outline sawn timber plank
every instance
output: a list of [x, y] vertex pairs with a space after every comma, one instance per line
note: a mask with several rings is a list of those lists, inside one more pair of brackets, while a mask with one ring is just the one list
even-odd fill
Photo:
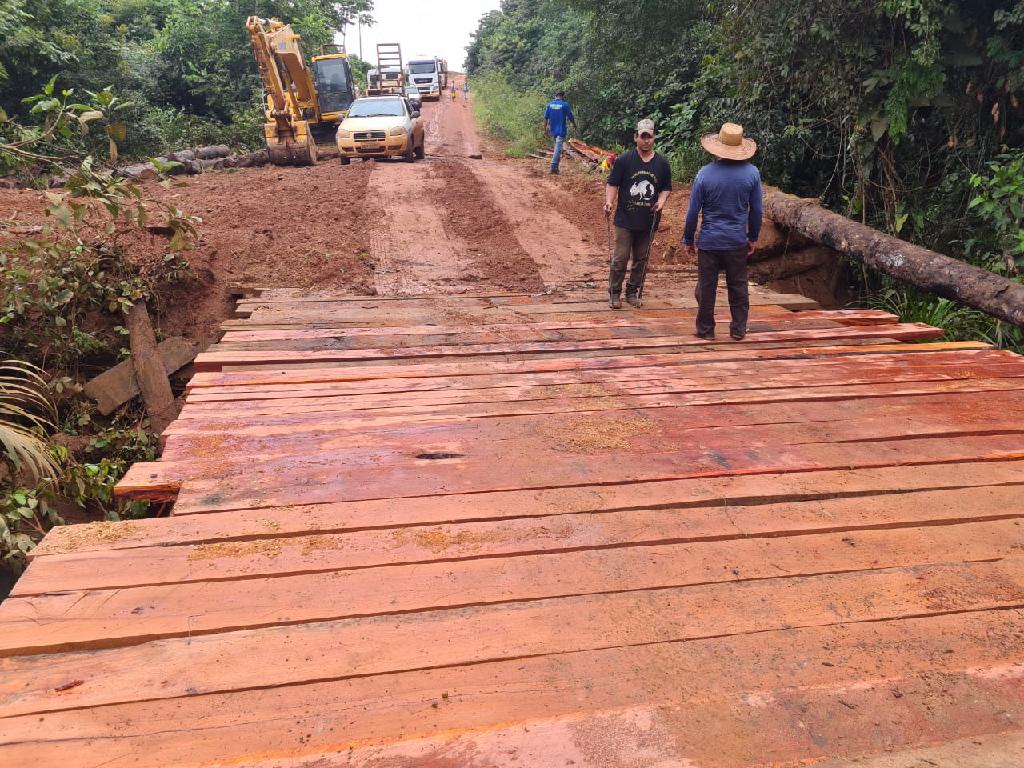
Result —
[[1024, 528], [1016, 519], [942, 526], [803, 535], [792, 537], [696, 542], [394, 566], [274, 577], [61, 593], [10, 599], [0, 605], [0, 657], [115, 647], [168, 637], [185, 637], [240, 629], [359, 617], [395, 615], [434, 609], [517, 602], [556, 597], [823, 574], [933, 564], [995, 560], [1016, 556], [1024, 546]]
[[[730, 507], [726, 516], [719, 507], [586, 513], [522, 518], [490, 522], [470, 522], [384, 528], [351, 532], [309, 530], [287, 537], [273, 531], [242, 541], [125, 548], [36, 557], [10, 593], [18, 597], [70, 590], [76, 591], [342, 570], [380, 566], [571, 551], [737, 538], [775, 537], [920, 525], [950, 525], [968, 521], [1024, 518], [1024, 507], [1017, 505], [1022, 493], [1020, 485], [895, 494], [885, 499], [861, 496], [809, 502]], [[176, 519], [160, 521], [163, 527], [175, 527]]]
[[[566, 653], [733, 636], [745, 634], [998, 609], [1019, 609], [1024, 602], [1024, 559], [1017, 557], [995, 562], [933, 565], [792, 578], [781, 584], [771, 580], [559, 598], [511, 605], [480, 606], [383, 618], [361, 618], [176, 638], [77, 654], [0, 658], [0, 718], [86, 707], [368, 676]], [[225, 663], [229, 659], [246, 659], [244, 666]], [[79, 686], [65, 688], [68, 680], [82, 680]]]

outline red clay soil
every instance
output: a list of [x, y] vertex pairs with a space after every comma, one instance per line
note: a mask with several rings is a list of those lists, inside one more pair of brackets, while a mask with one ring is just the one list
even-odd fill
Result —
[[227, 288], [236, 283], [265, 287], [279, 286], [347, 290], [356, 293], [372, 293], [373, 271], [369, 253], [369, 230], [373, 217], [366, 215], [365, 192], [373, 163], [345, 166], [328, 161], [311, 168], [262, 168], [233, 173], [212, 173], [186, 180], [183, 185], [166, 188], [154, 183], [145, 186], [146, 193], [203, 219], [198, 247], [187, 255], [198, 280], [181, 288], [160, 318], [161, 329], [168, 335], [184, 335], [206, 344], [216, 339], [218, 325], [231, 314], [232, 303]]
[[468, 164], [473, 160], [453, 159], [435, 163], [431, 170], [431, 177], [444, 181], [435, 188], [435, 204], [441, 213], [446, 235], [451, 239], [464, 241], [470, 259], [471, 273], [465, 279], [477, 279], [491, 286], [510, 290], [541, 291], [544, 285], [536, 264], [518, 241], [508, 220], [502, 213], [494, 199]]
[[[369, 255], [369, 231], [375, 216], [366, 210], [365, 191], [374, 163], [345, 166], [328, 161], [311, 168], [262, 168], [231, 172], [216, 172], [176, 180], [170, 187], [149, 181], [141, 185], [145, 198], [168, 203], [202, 219], [198, 247], [183, 254], [193, 269], [195, 279], [166, 294], [155, 319], [163, 336], [183, 335], [205, 346], [217, 339], [219, 323], [231, 315], [233, 302], [228, 293], [231, 285], [280, 286], [346, 290], [355, 293], [373, 293], [373, 267]], [[29, 230], [45, 222], [46, 197], [40, 191], [0, 189], [0, 243], [30, 234]], [[140, 260], [162, 253], [166, 242], [161, 236], [140, 235], [123, 241], [131, 259]]]

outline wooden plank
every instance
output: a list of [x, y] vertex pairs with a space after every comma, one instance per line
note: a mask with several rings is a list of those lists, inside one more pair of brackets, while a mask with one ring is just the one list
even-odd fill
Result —
[[[942, 382], [958, 382], [957, 391], [1003, 387], [995, 380], [1020, 378], [1024, 373], [1023, 365], [993, 365], [966, 370], [958, 366], [924, 367], [918, 370], [863, 370], [840, 379], [838, 370], [827, 370], [810, 380], [797, 374], [779, 374], [765, 380], [738, 381], [728, 377], [698, 380], [689, 379], [641, 378], [635, 381], [610, 377], [604, 381], [564, 381], [556, 383], [445, 390], [437, 388], [409, 389], [386, 392], [373, 391], [351, 394], [317, 386], [310, 390], [279, 390], [266, 397], [250, 397], [245, 393], [228, 393], [217, 399], [204, 395], [188, 401], [179, 416], [180, 422], [208, 418], [214, 423], [230, 403], [240, 417], [251, 417], [256, 414], [279, 415], [315, 411], [346, 411], [434, 405], [441, 406], [481, 403], [560, 399], [583, 400], [616, 392], [632, 395], [715, 393], [726, 402], [735, 402], [736, 398], [724, 398], [725, 393], [756, 390], [763, 394], [763, 400], [794, 400], [803, 395], [807, 400], [842, 399], [844, 390], [852, 397], [860, 398], [912, 391], [940, 391]], [[777, 391], [786, 387], [790, 388], [784, 393]], [[930, 383], [937, 385], [930, 389], [925, 386]]]
[[[692, 324], [670, 323], [652, 323], [639, 326], [620, 326], [545, 330], [533, 329], [511, 330], [498, 326], [482, 326], [475, 331], [450, 332], [441, 327], [432, 335], [405, 334], [399, 329], [388, 335], [336, 337], [305, 339], [242, 341], [226, 339], [207, 350], [208, 353], [247, 351], [321, 351], [438, 346], [469, 346], [518, 343], [529, 344], [540, 342], [585, 342], [620, 339], [629, 340], [693, 335]], [[747, 333], [754, 339], [760, 334], [800, 330], [820, 330], [849, 327], [827, 319], [797, 318], [763, 320], [750, 320]]]
[[[324, 503], [275, 507], [257, 504], [255, 508], [227, 511], [231, 500], [219, 495], [188, 494], [175, 505], [175, 517], [61, 526], [51, 529], [29, 557], [112, 551], [129, 548], [246, 540], [276, 536], [289, 537], [313, 531], [323, 534], [423, 525], [512, 520], [600, 512], [691, 509], [709, 506], [717, 509], [762, 506], [764, 520], [789, 520], [797, 531], [801, 512], [813, 519], [824, 500], [886, 495], [871, 502], [890, 510], [901, 508], [901, 494], [915, 491], [972, 489], [980, 509], [987, 508], [988, 486], [1024, 485], [1024, 461], [1006, 461], [802, 472], [783, 474], [742, 475], [683, 480], [457, 495], [399, 500]], [[945, 514], [941, 505], [935, 508], [937, 516]], [[836, 501], [835, 505], [850, 512], [844, 503]], [[793, 507], [803, 502], [816, 502], [807, 506]], [[680, 519], [690, 521], [690, 511]], [[199, 514], [217, 510], [217, 515]]]
[[[132, 360], [128, 359], [90, 380], [83, 388], [84, 394], [97, 401], [97, 410], [103, 415], [108, 415], [124, 403], [140, 394]], [[197, 346], [183, 337], [167, 338], [156, 347], [166, 373], [170, 375], [189, 363], [196, 356]]]
[[[461, 469], [470, 469], [478, 461], [516, 459], [523, 468], [573, 452], [583, 460], [608, 452], [676, 456], [681, 460], [693, 455], [695, 445], [726, 454], [766, 442], [798, 448], [804, 444], [892, 440], [911, 438], [1024, 432], [1019, 414], [1024, 408], [1024, 394], [1013, 379], [994, 381], [1008, 388], [1004, 391], [937, 393], [871, 398], [870, 410], [858, 399], [831, 400], [828, 410], [799, 390], [799, 401], [724, 405], [714, 394], [697, 396], [721, 407], [693, 407], [687, 395], [617, 396], [585, 400], [546, 400], [456, 406], [360, 411], [340, 415], [331, 413], [286, 414], [278, 418], [262, 416], [250, 424], [240, 418], [219, 427], [214, 423], [181, 422], [167, 439], [163, 461], [206, 459], [214, 449], [218, 457], [247, 454], [262, 458], [325, 452], [348, 448], [337, 440], [354, 429], [360, 430], [359, 448], [349, 451], [356, 462], [359, 451], [372, 452], [372, 462], [424, 467], [431, 466], [431, 452], [446, 451]], [[954, 387], [958, 382], [928, 383], [927, 387]], [[410, 417], [427, 413], [421, 421]]]
[[[230, 330], [223, 337], [223, 342], [266, 341], [302, 339], [342, 338], [352, 336], [389, 336], [399, 333], [406, 335], [434, 335], [440, 333], [474, 333], [480, 330], [480, 326], [441, 326], [432, 324], [407, 326], [399, 330], [393, 327], [304, 328], [269, 330], [259, 328]], [[488, 326], [505, 331], [539, 331], [602, 328], [650, 327], [657, 324], [679, 326], [680, 330], [691, 331], [692, 318], [687, 322], [652, 323], [650, 318], [635, 312], [624, 318], [616, 318], [527, 323], [501, 323]], [[790, 319], [811, 320], [827, 320], [849, 325], [870, 325], [899, 323], [897, 315], [879, 310], [849, 310], [782, 312], [774, 310], [758, 312], [755, 306], [752, 316], [755, 321], [774, 321]]]
[[[248, 401], [254, 404], [260, 400], [344, 396], [391, 396], [391, 403], [432, 392], [436, 398], [447, 392], [454, 397], [497, 388], [526, 392], [536, 388], [609, 382], [634, 382], [637, 386], [661, 380], [688, 382], [715, 381], [717, 386], [731, 388], [760, 388], [758, 379], [806, 371], [811, 374], [798, 380], [801, 386], [813, 386], [820, 376], [840, 375], [840, 369], [851, 379], [864, 379], [882, 372], [895, 376], [908, 371], [935, 371], [937, 375], [951, 376], [958, 371], [969, 377], [974, 370], [1012, 370], [1024, 364], [1019, 358], [998, 350], [944, 351], [925, 351], [920, 352], [799, 358], [786, 357], [745, 360], [710, 360], [698, 367], [689, 356], [682, 356], [675, 362], [655, 360], [655, 365], [626, 368], [582, 368], [548, 371], [509, 371], [505, 373], [468, 373], [448, 376], [442, 370], [432, 377], [426, 370], [421, 377], [374, 378], [332, 381], [246, 383], [245, 374], [223, 373], [226, 382], [242, 382], [192, 388], [185, 401], [191, 405], [229, 401]], [[215, 379], [220, 374], [201, 374]]]
[[[788, 345], [765, 349], [753, 348], [745, 344], [730, 344], [726, 349], [713, 351], [697, 350], [670, 354], [636, 355], [519, 361], [510, 363], [488, 362], [485, 371], [490, 374], [630, 368], [667, 364], [701, 364], [726, 361], [753, 361], [765, 359], [810, 359], [825, 357], [925, 353], [955, 351], [980, 353], [992, 351], [991, 345], [974, 342], [945, 342], [906, 344], [871, 343], [866, 346], [846, 344], [837, 345], [827, 341], [815, 344], [803, 342], [796, 347]], [[373, 366], [350, 368], [341, 365], [310, 368], [245, 371], [228, 371], [197, 373], [190, 382], [189, 392], [202, 388], [246, 385], [255, 386], [328, 382], [359, 381], [377, 378], [421, 378], [433, 376], [479, 375], [482, 369], [475, 361], [455, 363], [423, 363], [400, 366]]]
[[238, 629], [524, 601], [567, 596], [856, 571], [955, 562], [969, 562], [1013, 557], [1024, 545], [1024, 528], [1016, 519], [945, 526], [819, 534], [805, 536], [658, 545], [397, 566], [226, 581], [189, 583], [55, 594], [9, 599], [0, 605], [0, 657], [112, 647], [168, 637], [186, 637]]
[[939, 745], [917, 746], [895, 752], [888, 750], [881, 754], [851, 758], [843, 757], [819, 763], [819, 768], [915, 768], [919, 766], [975, 766], [989, 768], [1018, 768], [1024, 764], [1024, 731], [1015, 730], [1009, 733], [994, 734], [957, 740]]
[[[892, 528], [921, 524], [946, 525], [975, 520], [1024, 518], [1024, 508], [1018, 506], [1022, 488], [1016, 485], [901, 494], [887, 500], [859, 497], [779, 505], [733, 506], [724, 517], [720, 507], [666, 510], [641, 510], [533, 517], [500, 521], [374, 529], [347, 533], [309, 529], [296, 536], [264, 531], [260, 537], [230, 544], [205, 542], [178, 546], [154, 546], [36, 557], [10, 593], [19, 597], [69, 590], [88, 590], [364, 568], [378, 566], [609, 548], [640, 544], [650, 545], [748, 537], [773, 537], [885, 527]], [[172, 527], [176, 521], [161, 520], [163, 527]]]
[[[515, 344], [483, 344], [467, 347], [438, 345], [395, 349], [334, 350], [290, 352], [286, 351], [242, 352], [206, 352], [199, 355], [195, 360], [196, 371], [208, 371], [231, 365], [269, 365], [293, 362], [308, 364], [312, 363], [355, 360], [394, 360], [406, 358], [431, 358], [467, 356], [471, 355], [536, 354], [608, 349], [619, 351], [649, 348], [700, 346], [706, 344], [705, 340], [697, 338], [684, 339], [671, 336], [640, 339], [625, 339], [558, 342], [538, 342]], [[806, 340], [837, 340], [883, 338], [907, 341], [942, 338], [943, 332], [924, 324], [910, 323], [892, 325], [839, 327], [831, 329], [782, 331], [751, 334], [751, 341], [790, 341], [796, 343]]]
[[[364, 618], [170, 639], [81, 654], [0, 659], [0, 717], [230, 691], [386, 674], [545, 655], [734, 636], [742, 634], [1020, 607], [1024, 600], [1024, 559], [1013, 558], [995, 563], [927, 566], [787, 579], [782, 587], [773, 580], [562, 598], [508, 606], [483, 606], [405, 615], [391, 620]], [[224, 659], [246, 659], [244, 666], [226, 665]], [[68, 680], [80, 680], [82, 684], [66, 689]]]
[[[959, 734], [1000, 733], [1024, 716], [1018, 679], [985, 673], [1020, 659], [1022, 639], [1007, 630], [1007, 623], [1024, 620], [1024, 612], [1005, 611], [959, 616], [953, 615], [763, 633], [749, 636], [564, 654], [398, 674], [153, 701], [0, 719], [0, 762], [62, 768], [87, 756], [92, 766], [130, 755], [137, 766], [201, 765], [214, 762], [277, 765], [282, 757], [364, 748], [442, 734], [469, 733], [547, 718], [652, 705], [674, 706], [676, 719], [657, 721], [688, 754], [703, 760], [724, 748], [717, 734], [700, 754], [685, 734], [716, 722], [734, 732], [741, 721], [771, 735], [773, 758], [783, 746], [805, 756], [818, 731], [796, 728], [798, 713], [815, 725], [840, 719], [837, 737], [866, 712], [870, 721], [932, 724], [931, 734]], [[758, 716], [774, 701], [792, 707], [790, 728], [781, 719], [769, 730]], [[923, 689], [930, 682], [958, 707], [944, 718]], [[888, 716], [876, 716], [870, 697], [879, 693]], [[885, 683], [873, 688], [859, 685], [866, 673]], [[779, 663], [797, 657], [802, 664]]]
[[[850, 384], [783, 387], [774, 381], [771, 389], [751, 389], [722, 387], [722, 391], [707, 391], [712, 385], [691, 387], [697, 392], [686, 392], [687, 387], [668, 383], [637, 388], [619, 383], [551, 387], [538, 394], [503, 389], [487, 390], [477, 397], [471, 392], [458, 397], [453, 393], [440, 397], [429, 392], [418, 398], [405, 397], [413, 404], [393, 407], [385, 399], [361, 397], [299, 398], [292, 400], [263, 400], [250, 403], [232, 402], [233, 416], [225, 414], [223, 404], [205, 404], [184, 414], [163, 435], [211, 433], [227, 429], [239, 435], [244, 427], [299, 425], [321, 422], [332, 413], [331, 429], [361, 429], [366, 425], [402, 424], [542, 414], [614, 411], [687, 406], [719, 405], [809, 403], [835, 402], [846, 405], [854, 401], [862, 408], [864, 400], [932, 396], [941, 394], [990, 392], [998, 399], [1001, 392], [1019, 392], [1024, 369], [1015, 367], [1005, 372], [1007, 378], [979, 378], [959, 371], [943, 374], [892, 375], [886, 379], [895, 383], [872, 383], [871, 379]], [[1002, 371], [995, 370], [987, 376], [1001, 376]], [[517, 395], [502, 400], [501, 395]]]
[[[742, 446], [687, 446], [685, 450], [641, 456], [629, 447], [603, 450], [599, 456], [575, 455], [559, 449], [525, 461], [520, 451], [474, 454], [465, 444], [429, 440], [429, 424], [413, 451], [464, 452], [459, 460], [418, 459], [399, 465], [392, 459], [409, 455], [409, 450], [358, 449], [347, 436], [329, 451], [292, 456], [246, 455], [229, 459], [221, 456], [224, 437], [211, 438], [204, 468], [189, 462], [136, 463], [114, 489], [121, 498], [175, 499], [183, 483], [189, 481], [189, 491], [206, 499], [218, 497], [230, 508], [328, 502], [551, 488], [734, 475], [796, 472], [845, 468], [863, 468], [1024, 458], [1024, 446], [1019, 435], [996, 435], [903, 439], [886, 442], [807, 443], [799, 446], [773, 442]], [[258, 485], [244, 477], [251, 472], [258, 472]], [[386, 459], [391, 459], [386, 475], [379, 472]], [[302, 487], [302, 495], [296, 500], [294, 487]]]

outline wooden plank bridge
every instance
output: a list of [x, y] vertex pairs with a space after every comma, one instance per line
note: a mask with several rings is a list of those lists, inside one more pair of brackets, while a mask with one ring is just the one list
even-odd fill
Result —
[[693, 299], [684, 289], [615, 314], [588, 293], [368, 299], [273, 290], [241, 303], [221, 342], [200, 356], [181, 417], [166, 431], [161, 461], [134, 466], [118, 489], [126, 497], [177, 500], [169, 518], [63, 527], [50, 532], [0, 613], [0, 765], [51, 768], [117, 766], [420, 767], [738, 768], [742, 766], [1019, 766], [1024, 763], [1024, 423], [1024, 359], [979, 343], [943, 343], [937, 331], [876, 311], [821, 312], [800, 297], [755, 290], [748, 340], [709, 342], [692, 337]]

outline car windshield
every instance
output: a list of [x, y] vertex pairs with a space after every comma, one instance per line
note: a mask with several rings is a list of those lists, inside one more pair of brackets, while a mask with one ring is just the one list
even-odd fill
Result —
[[391, 99], [379, 99], [363, 101], [356, 101], [352, 106], [349, 112], [349, 117], [401, 116], [406, 115], [403, 104], [402, 99], [398, 98]]
[[426, 61], [424, 62], [410, 62], [408, 66], [408, 71], [412, 74], [433, 74], [436, 70], [436, 64], [432, 61]]

